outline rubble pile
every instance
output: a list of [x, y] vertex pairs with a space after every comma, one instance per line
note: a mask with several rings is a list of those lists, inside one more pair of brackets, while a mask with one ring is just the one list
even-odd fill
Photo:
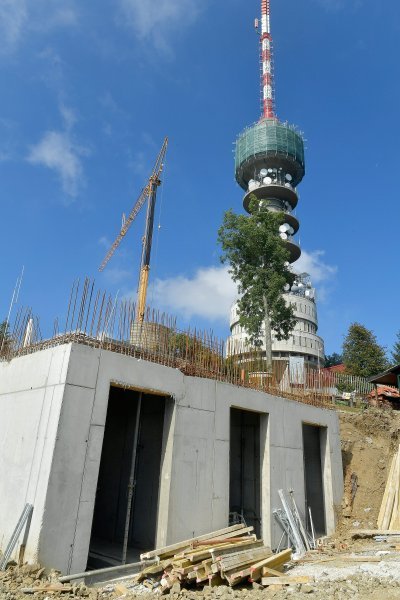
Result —
[[235, 586], [248, 579], [252, 582], [259, 582], [263, 585], [267, 586], [271, 584], [270, 576], [273, 580], [282, 579], [283, 566], [290, 561], [292, 553], [290, 549], [275, 554], [259, 539], [252, 532], [254, 527], [247, 527], [243, 524], [238, 524], [216, 532], [177, 544], [145, 553], [141, 555], [141, 560], [156, 559], [156, 563], [145, 568], [137, 577], [137, 583], [147, 586], [151, 590], [156, 590], [164, 593], [174, 587], [176, 588], [208, 585], [213, 587], [225, 584]]

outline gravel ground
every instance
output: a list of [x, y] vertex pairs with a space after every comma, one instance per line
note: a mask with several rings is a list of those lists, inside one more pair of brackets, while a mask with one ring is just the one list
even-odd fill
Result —
[[[381, 562], [351, 562], [350, 558], [343, 559], [337, 553], [321, 554], [318, 558], [327, 562], [305, 562], [290, 566], [286, 575], [297, 576], [310, 576], [310, 582], [273, 589], [276, 587], [263, 588], [257, 584], [248, 584], [241, 587], [231, 588], [227, 586], [212, 588], [207, 587], [202, 590], [174, 588], [167, 597], [171, 600], [200, 600], [205, 597], [211, 600], [261, 600], [272, 598], [278, 600], [291, 599], [296, 600], [306, 598], [317, 600], [326, 600], [330, 599], [341, 600], [353, 599], [384, 600], [400, 599], [400, 552], [378, 544], [372, 548], [369, 542], [368, 556], [381, 558]], [[90, 600], [136, 600], [154, 600], [159, 594], [149, 592], [142, 586], [138, 587], [129, 578], [104, 584], [100, 587], [87, 587], [82, 584], [76, 585], [64, 584], [64, 591], [50, 591], [31, 593], [23, 592], [25, 588], [34, 588], [38, 586], [59, 585], [56, 572], [47, 573], [37, 565], [26, 565], [19, 568], [15, 566], [10, 567], [4, 572], [0, 572], [0, 600], [11, 600], [33, 599], [48, 600], [66, 600], [74, 598], [86, 598]], [[356, 554], [358, 557], [366, 556], [366, 552]]]

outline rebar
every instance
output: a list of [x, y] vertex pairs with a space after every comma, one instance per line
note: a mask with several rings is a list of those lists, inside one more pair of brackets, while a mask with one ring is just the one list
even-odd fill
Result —
[[[73, 283], [67, 306], [64, 333], [59, 328], [62, 321], [56, 318], [50, 337], [42, 337], [39, 319], [33, 315], [31, 308], [19, 308], [10, 331], [10, 340], [0, 356], [0, 360], [7, 360], [55, 346], [74, 342], [99, 348], [179, 369], [183, 374], [226, 382], [238, 386], [260, 390], [273, 395], [328, 409], [335, 409], [332, 399], [332, 387], [347, 380], [345, 375], [305, 366], [293, 369], [287, 360], [274, 361], [272, 377], [265, 372], [265, 358], [261, 350], [230, 342], [228, 346], [211, 331], [200, 331], [189, 326], [185, 331], [178, 329], [176, 319], [163, 312], [147, 307], [144, 322], [139, 325], [135, 302], [127, 298], [118, 299], [96, 288], [94, 282], [86, 277], [82, 286], [78, 279]], [[373, 387], [363, 379], [347, 376], [360, 394], [368, 394]], [[26, 329], [32, 318], [33, 327], [30, 344], [24, 348]]]

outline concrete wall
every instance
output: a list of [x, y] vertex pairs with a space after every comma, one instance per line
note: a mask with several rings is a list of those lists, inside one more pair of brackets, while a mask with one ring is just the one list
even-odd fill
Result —
[[4, 550], [26, 503], [31, 503], [34, 507], [26, 552], [26, 559], [36, 561], [38, 553], [39, 539], [42, 529], [42, 521], [60, 418], [61, 409], [65, 392], [65, 384], [71, 347], [64, 346], [57, 348], [49, 349], [35, 355], [22, 357], [9, 363], [0, 363], [0, 549]]
[[[6, 510], [3, 514], [3, 492], [0, 496], [0, 539], [3, 548], [16, 521], [26, 500], [35, 504], [35, 515], [28, 541], [30, 558], [37, 554], [40, 561], [66, 572], [82, 571], [86, 566], [110, 384], [117, 384], [171, 397], [166, 410], [162, 457], [157, 534], [157, 545], [174, 542], [226, 526], [229, 512], [229, 443], [231, 406], [261, 413], [262, 533], [266, 543], [272, 543], [281, 536], [272, 518], [272, 509], [279, 506], [278, 488], [294, 489], [299, 507], [304, 507], [302, 422], [327, 427], [327, 439], [323, 454], [324, 484], [327, 530], [332, 533], [335, 525], [334, 506], [340, 504], [343, 486], [338, 419], [336, 413], [223, 383], [185, 376], [178, 370], [73, 343], [0, 365], [0, 401], [8, 416], [7, 425], [0, 421], [0, 441], [8, 431], [8, 439], [26, 440], [26, 449], [18, 455], [18, 441], [12, 441], [12, 454], [0, 461], [0, 491], [9, 492]], [[50, 396], [54, 403], [50, 428], [39, 448], [46, 446], [46, 467], [38, 485], [38, 458], [30, 459], [40, 437], [35, 431], [43, 428], [46, 421], [43, 405], [48, 405]], [[28, 408], [33, 414], [36, 429], [26, 422], [25, 415]], [[39, 366], [52, 375], [37, 382]], [[16, 382], [22, 380], [37, 392], [28, 393]], [[7, 482], [7, 472], [13, 471], [12, 480], [19, 480], [10, 488]], [[35, 486], [41, 493], [28, 493]], [[3, 373], [7, 374], [4, 386]]]

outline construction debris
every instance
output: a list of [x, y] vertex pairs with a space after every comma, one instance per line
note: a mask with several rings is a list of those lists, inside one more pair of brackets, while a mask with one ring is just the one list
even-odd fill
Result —
[[252, 532], [254, 527], [247, 527], [243, 524], [238, 524], [215, 532], [142, 554], [140, 560], [157, 559], [157, 563], [142, 570], [135, 578], [137, 585], [145, 585], [149, 590], [164, 593], [175, 590], [179, 587], [203, 586], [207, 585], [213, 587], [221, 585], [235, 586], [243, 581], [258, 582], [271, 576], [281, 577], [285, 564], [291, 560], [292, 553], [291, 548], [275, 554], [259, 539]]

